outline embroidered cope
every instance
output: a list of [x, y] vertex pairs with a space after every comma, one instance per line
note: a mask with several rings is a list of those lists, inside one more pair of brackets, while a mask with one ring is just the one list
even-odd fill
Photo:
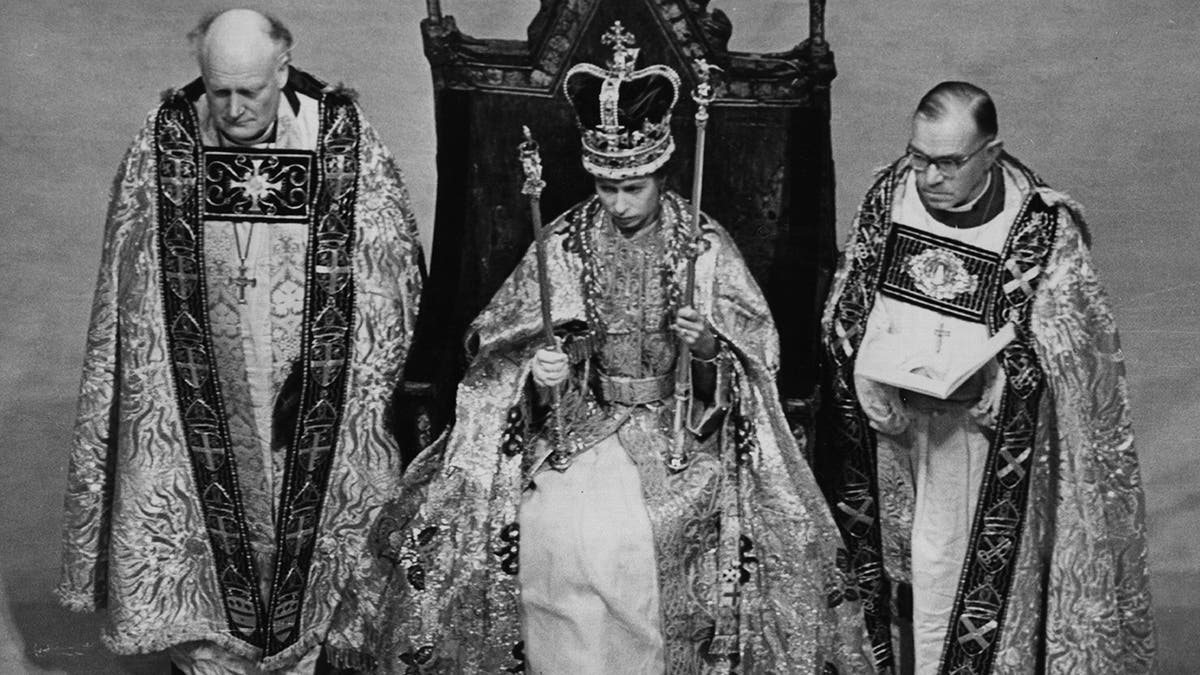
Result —
[[[218, 137], [209, 123], [199, 80], [165, 97], [129, 150], [114, 185], [92, 315], [67, 487], [61, 600], [74, 611], [109, 609], [104, 642], [117, 653], [153, 652], [184, 643], [208, 643], [257, 667], [290, 667], [320, 644], [345, 579], [366, 562], [360, 555], [370, 522], [398, 487], [400, 452], [384, 425], [386, 407], [400, 378], [421, 287], [421, 252], [405, 189], [394, 161], [351, 99], [293, 68], [272, 143], [256, 150], [217, 147]], [[296, 418], [277, 434], [271, 423], [277, 394], [291, 371], [301, 374]]]
[[[1007, 154], [1000, 160], [1007, 201], [999, 215], [979, 227], [956, 231], [932, 220], [919, 202], [912, 173], [903, 159], [884, 172], [862, 203], [823, 318], [823, 339], [831, 376], [820, 420], [816, 465], [850, 552], [849, 569], [864, 609], [878, 669], [898, 673], [900, 649], [892, 611], [905, 606], [900, 590], [911, 585], [914, 656], [917, 673], [1139, 673], [1153, 670], [1154, 643], [1146, 566], [1144, 504], [1129, 418], [1124, 366], [1112, 315], [1096, 276], [1074, 205]], [[998, 331], [1007, 322], [1015, 325], [1017, 338], [948, 402], [909, 393], [854, 375], [855, 360], [880, 356], [933, 368]]]

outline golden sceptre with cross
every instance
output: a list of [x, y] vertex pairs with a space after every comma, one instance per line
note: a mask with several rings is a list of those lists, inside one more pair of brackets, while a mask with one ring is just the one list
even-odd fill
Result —
[[[694, 304], [695, 288], [695, 267], [702, 240], [700, 231], [702, 188], [707, 124], [709, 117], [708, 108], [716, 96], [711, 84], [711, 71], [720, 69], [703, 59], [697, 59], [693, 65], [699, 81], [691, 95], [697, 106], [694, 118], [696, 125], [696, 135], [691, 204], [692, 208], [685, 281], [680, 306], [690, 307]], [[691, 350], [689, 344], [681, 338], [675, 376], [675, 404], [672, 447], [665, 463], [670, 471], [680, 471], [688, 465], [690, 458], [687, 450], [689, 429], [687, 423], [688, 409], [692, 394]]]
[[[540, 304], [544, 335], [548, 348], [557, 348], [551, 310], [551, 289], [548, 277], [546, 245], [540, 205], [540, 196], [546, 184], [542, 177], [542, 164], [538, 145], [527, 126], [522, 126], [524, 139], [517, 148], [525, 179], [521, 192], [529, 198], [532, 224], [534, 229]], [[547, 461], [550, 466], [559, 471], [565, 470], [570, 461], [570, 452], [563, 440], [562, 434], [564, 427], [561, 406], [561, 393], [559, 387], [551, 387], [552, 416], [550, 420], [549, 439], [552, 449]]]

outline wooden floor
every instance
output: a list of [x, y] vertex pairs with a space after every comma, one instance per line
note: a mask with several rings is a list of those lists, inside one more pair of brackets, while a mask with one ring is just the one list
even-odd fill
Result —
[[[983, 0], [828, 3], [828, 32], [840, 71], [832, 92], [840, 227], [843, 233], [872, 172], [905, 147], [907, 114], [921, 93], [942, 79], [969, 79], [989, 89], [997, 99], [1005, 147], [1085, 205], [1095, 239], [1094, 254], [1116, 309], [1126, 347], [1148, 508], [1163, 673], [1190, 673], [1200, 669], [1200, 527], [1200, 452], [1200, 292], [1197, 161], [1200, 156], [1200, 40], [1200, 12], [1194, 0], [1060, 0]], [[188, 82], [196, 73], [183, 40], [202, 4], [181, 0], [14, 0], [0, 11], [0, 228], [0, 428], [5, 431], [0, 480], [0, 567], [10, 616], [0, 615], [0, 672], [166, 673], [163, 656], [113, 658], [98, 644], [99, 617], [68, 614], [49, 595], [56, 576], [59, 514], [79, 369], [108, 186], [122, 152], [163, 89]], [[417, 27], [425, 4], [414, 0], [292, 3], [274, 0], [256, 5], [279, 12], [299, 38], [294, 58], [299, 66], [358, 89], [367, 112], [405, 169], [422, 226], [430, 227], [435, 186], [431, 86]], [[807, 20], [799, 0], [712, 0], [734, 20], [734, 49], [784, 50], [807, 35]], [[520, 39], [538, 4], [537, 0], [442, 0], [469, 34]]]

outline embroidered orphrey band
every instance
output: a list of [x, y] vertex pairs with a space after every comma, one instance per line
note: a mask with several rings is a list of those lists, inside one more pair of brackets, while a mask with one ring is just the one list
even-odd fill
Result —
[[343, 409], [351, 357], [354, 310], [353, 259], [359, 156], [360, 120], [351, 101], [332, 93], [322, 101], [317, 166], [319, 179], [307, 253], [304, 321], [301, 342], [302, 383], [299, 412], [294, 436], [288, 446], [281, 501], [276, 524], [276, 551], [269, 616], [270, 626], [267, 654], [278, 653], [298, 639], [302, 608], [327, 484], [333, 460]]
[[168, 346], [175, 383], [175, 393], [223, 599], [231, 635], [261, 648], [264, 643], [265, 613], [253, 560], [224, 405], [216, 365], [208, 315], [202, 222], [200, 218], [198, 181], [201, 156], [197, 122], [190, 102], [181, 92], [161, 104], [155, 123], [158, 216], [157, 235]]
[[834, 335], [827, 336], [826, 351], [832, 363], [830, 430], [821, 432], [829, 444], [824, 450], [837, 461], [831, 475], [825, 476], [827, 496], [833, 505], [834, 515], [846, 545], [845, 557], [837, 562], [848, 577], [844, 599], [861, 602], [867, 633], [878, 674], [889, 675], [896, 672], [892, 641], [890, 580], [883, 571], [882, 535], [880, 522], [876, 457], [876, 439], [862, 410], [858, 405], [852, 378], [853, 362], [869, 313], [891, 213], [892, 186], [886, 183], [892, 178], [886, 175], [871, 189], [868, 202], [860, 212], [854, 245], [859, 265], [851, 269], [833, 319]]
[[[354, 305], [352, 269], [360, 123], [353, 103], [334, 93], [323, 100], [316, 167], [302, 152], [277, 165], [259, 153], [239, 151], [225, 166], [248, 166], [248, 172], [229, 178], [204, 159], [227, 161], [216, 150], [203, 159], [195, 113], [185, 95], [177, 94], [161, 105], [156, 122], [156, 146], [158, 165], [158, 238], [165, 315], [177, 400], [232, 635], [272, 655], [298, 640], [301, 612], [342, 411], [351, 354]], [[276, 555], [268, 604], [260, 595], [215, 361], [207, 314], [202, 211], [225, 220], [292, 220], [302, 213], [309, 227], [301, 359], [302, 383], [300, 412], [286, 459], [283, 489], [276, 525]], [[227, 186], [241, 181], [241, 197], [224, 200], [225, 206], [244, 213], [215, 213], [200, 204], [211, 194], [212, 177], [222, 177]], [[273, 196], [261, 181], [309, 189], [300, 205], [298, 192]], [[277, 200], [253, 206], [252, 194]], [[275, 218], [259, 216], [255, 209], [275, 210]]]
[[1003, 274], [999, 286], [1002, 292], [988, 321], [993, 334], [1007, 321], [1019, 326], [1018, 337], [1001, 352], [1000, 361], [1007, 379], [989, 451], [948, 634], [944, 643], [940, 672], [949, 675], [991, 672], [1009, 599], [1027, 508], [1040, 400], [1045, 387], [1045, 375], [1038, 362], [1029, 328], [1035, 292], [1058, 230], [1058, 213], [1037, 198], [1027, 204], [1012, 229], [1005, 247]]

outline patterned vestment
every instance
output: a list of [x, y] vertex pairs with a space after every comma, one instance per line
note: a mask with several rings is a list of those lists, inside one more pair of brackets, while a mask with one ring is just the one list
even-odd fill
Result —
[[[280, 163], [278, 151], [225, 153], [204, 144], [198, 115], [203, 88], [199, 80], [167, 95], [133, 142], [117, 175], [105, 230], [103, 254], [93, 309], [67, 488], [61, 601], [74, 611], [109, 610], [104, 642], [117, 653], [151, 652], [187, 642], [208, 642], [272, 669], [287, 666], [321, 643], [345, 580], [364, 562], [360, 554], [371, 523], [399, 485], [400, 451], [386, 426], [387, 408], [400, 379], [422, 284], [420, 248], [407, 194], [394, 160], [350, 97], [293, 68], [286, 93], [315, 105], [315, 146], [296, 153], [296, 164]], [[269, 401], [291, 371], [299, 378], [292, 410], [269, 443], [270, 423], [247, 415], [246, 374], [228, 371], [254, 359], [240, 352], [240, 313], [247, 311], [226, 288], [231, 232], [228, 220], [264, 221], [257, 239], [274, 261], [259, 282], [272, 287], [271, 303], [285, 296], [293, 310], [264, 323], [279, 356], [265, 349]], [[268, 457], [253, 461], [264, 441]], [[232, 167], [234, 180], [219, 180]]]
[[[1015, 178], [1023, 200], [999, 257], [999, 273], [983, 294], [982, 320], [993, 334], [1007, 321], [1016, 324], [1017, 338], [996, 357], [1005, 380], [985, 468], [958, 587], [938, 671], [950, 675], [973, 673], [1136, 673], [1152, 671], [1155, 646], [1148, 587], [1143, 496], [1131, 428], [1124, 364], [1113, 317], [1092, 263], [1077, 207], [1010, 156], [1002, 157], [1003, 170]], [[880, 440], [857, 397], [853, 366], [883, 277], [895, 195], [909, 173], [903, 159], [882, 173], [860, 208], [826, 308], [822, 333], [829, 373], [815, 459], [818, 474], [847, 543], [856, 594], [861, 597], [879, 670], [898, 672], [897, 589], [911, 577], [908, 555], [913, 513], [912, 481], [892, 453], [878, 452]]]

